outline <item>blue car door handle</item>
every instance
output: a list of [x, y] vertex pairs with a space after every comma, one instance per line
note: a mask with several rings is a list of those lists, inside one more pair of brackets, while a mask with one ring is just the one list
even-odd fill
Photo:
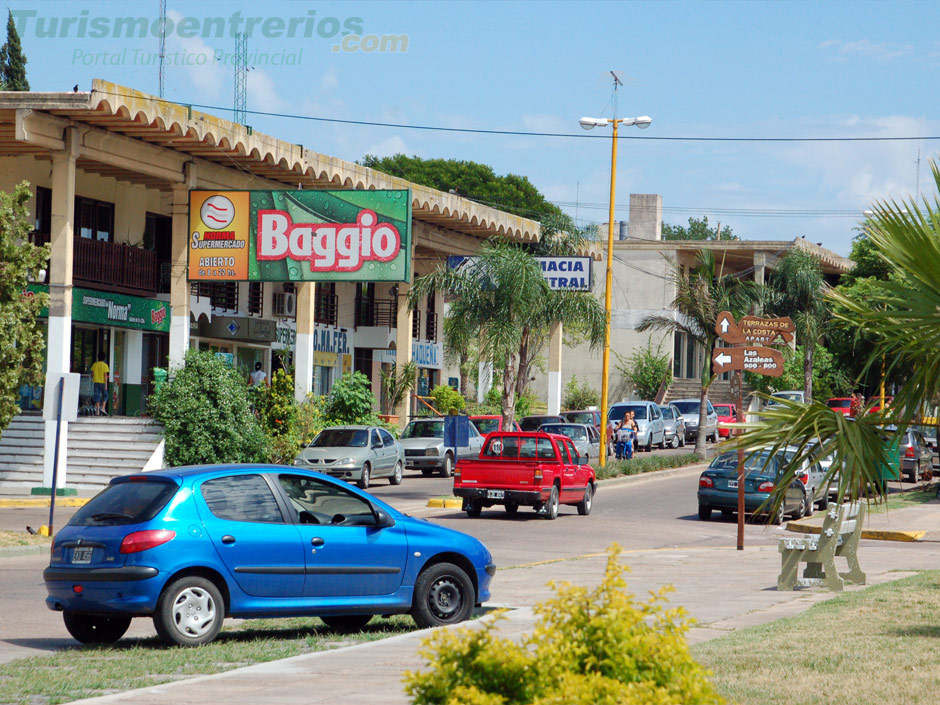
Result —
[[234, 536], [230, 535], [226, 535], [222, 536], [221, 541], [224, 544], [234, 544], [236, 540]]
[[315, 537], [311, 539], [311, 544], [314, 546], [320, 546], [324, 545], [325, 542], [323, 538], [319, 537]]

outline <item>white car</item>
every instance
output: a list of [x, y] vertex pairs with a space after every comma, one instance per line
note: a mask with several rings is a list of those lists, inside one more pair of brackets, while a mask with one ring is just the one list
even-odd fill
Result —
[[[697, 398], [679, 399], [668, 402], [679, 410], [685, 423], [685, 434], [687, 442], [694, 442], [699, 433], [700, 417], [699, 413], [701, 400]], [[717, 413], [710, 400], [706, 400], [706, 415], [703, 426], [702, 431], [707, 441], [718, 442], [718, 418]]]
[[636, 443], [636, 450], [644, 449], [649, 452], [654, 444], [661, 448], [665, 448], [666, 443], [665, 432], [665, 425], [662, 412], [656, 403], [648, 401], [630, 401], [613, 404], [608, 413], [608, 423], [615, 425], [621, 421], [627, 411], [632, 411], [638, 428]]

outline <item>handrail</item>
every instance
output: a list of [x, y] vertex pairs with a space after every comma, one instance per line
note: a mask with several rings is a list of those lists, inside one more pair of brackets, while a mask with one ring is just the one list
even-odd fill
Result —
[[432, 411], [435, 415], [440, 416], [444, 415], [436, 409], [430, 404], [424, 400], [429, 399], [433, 399], [433, 397], [422, 397], [416, 394], [412, 394], [411, 397], [415, 399]]

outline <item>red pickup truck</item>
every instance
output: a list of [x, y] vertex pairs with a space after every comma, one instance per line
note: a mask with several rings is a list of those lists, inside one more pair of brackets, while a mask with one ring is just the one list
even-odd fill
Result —
[[590, 513], [596, 486], [595, 472], [590, 466], [580, 464], [580, 457], [571, 440], [565, 436], [540, 432], [492, 432], [486, 439], [478, 459], [463, 459], [458, 462], [454, 474], [454, 495], [463, 498], [463, 508], [471, 518], [479, 516], [485, 506], [503, 505], [507, 513], [515, 514], [520, 506], [530, 506], [548, 519], [556, 519], [560, 504], [575, 505], [582, 516]]

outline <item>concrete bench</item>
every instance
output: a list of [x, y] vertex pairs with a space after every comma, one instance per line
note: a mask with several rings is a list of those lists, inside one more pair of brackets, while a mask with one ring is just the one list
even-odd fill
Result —
[[[858, 501], [840, 506], [831, 505], [825, 516], [820, 535], [779, 539], [779, 548], [782, 558], [782, 566], [778, 581], [778, 590], [793, 590], [798, 586], [823, 586], [834, 591], [842, 591], [846, 582], [853, 584], [865, 584], [867, 578], [858, 565], [857, 550], [863, 524], [865, 505]], [[835, 557], [846, 558], [848, 571], [839, 573], [835, 565]], [[800, 563], [806, 563], [802, 578], [797, 577]]]

